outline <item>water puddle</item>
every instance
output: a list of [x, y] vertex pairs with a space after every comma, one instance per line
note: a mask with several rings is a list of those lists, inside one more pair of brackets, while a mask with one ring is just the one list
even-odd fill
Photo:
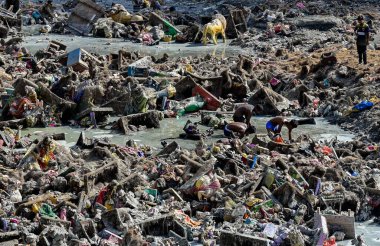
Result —
[[[178, 139], [179, 134], [183, 132], [182, 128], [189, 119], [194, 122], [199, 121], [200, 117], [189, 116], [187, 117], [164, 119], [161, 123], [161, 127], [157, 129], [147, 129], [146, 131], [134, 132], [127, 135], [120, 134], [118, 131], [98, 129], [92, 129], [88, 130], [66, 126], [47, 128], [30, 128], [22, 131], [23, 134], [32, 134], [32, 138], [36, 137], [40, 137], [45, 134], [61, 133], [65, 133], [66, 141], [65, 145], [70, 146], [75, 144], [81, 132], [84, 131], [87, 137], [102, 138], [106, 137], [110, 139], [112, 143], [123, 145], [130, 139], [132, 139], [141, 144], [145, 144], [157, 148], [161, 148], [161, 141], [165, 140], [168, 142], [175, 140], [184, 148], [193, 148], [196, 141], [190, 140]], [[329, 140], [336, 137], [342, 141], [350, 141], [354, 136], [335, 125], [331, 125], [325, 120], [321, 118], [316, 118], [316, 125], [303, 125], [294, 130], [294, 136], [295, 138], [303, 134], [308, 134], [315, 140]], [[257, 128], [257, 134], [266, 134], [265, 124], [271, 117], [254, 117], [252, 121]], [[212, 137], [207, 140], [208, 144], [224, 136], [222, 130], [217, 130]], [[201, 132], [207, 130], [208, 128], [204, 126], [200, 126]], [[284, 129], [283, 136], [287, 137], [287, 129]]]

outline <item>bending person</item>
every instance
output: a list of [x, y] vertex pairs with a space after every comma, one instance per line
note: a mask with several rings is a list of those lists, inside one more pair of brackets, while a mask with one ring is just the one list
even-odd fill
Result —
[[289, 140], [292, 140], [291, 133], [294, 128], [297, 128], [298, 124], [299, 123], [295, 120], [291, 120], [285, 119], [282, 117], [277, 117], [273, 118], [266, 123], [266, 127], [269, 137], [272, 137], [281, 134], [282, 127], [285, 125], [288, 129], [288, 132]]
[[229, 138], [237, 138], [235, 137], [243, 138], [243, 137], [253, 133], [255, 133], [256, 129], [252, 126], [248, 126], [247, 124], [239, 122], [234, 122], [227, 124], [225, 123], [224, 131], [224, 135]]
[[263, 111], [263, 109], [261, 105], [254, 106], [249, 104], [243, 104], [236, 109], [233, 116], [233, 120], [236, 122], [244, 122], [249, 126], [251, 125], [250, 122], [252, 115], [256, 115], [262, 113]]

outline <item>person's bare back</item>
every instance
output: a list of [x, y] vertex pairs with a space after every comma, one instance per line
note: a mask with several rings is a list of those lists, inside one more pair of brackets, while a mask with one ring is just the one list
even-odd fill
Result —
[[253, 105], [245, 104], [240, 106], [235, 110], [233, 117], [233, 120], [236, 122], [244, 122], [248, 125], [250, 125], [250, 120], [252, 116], [254, 108], [254, 106]]

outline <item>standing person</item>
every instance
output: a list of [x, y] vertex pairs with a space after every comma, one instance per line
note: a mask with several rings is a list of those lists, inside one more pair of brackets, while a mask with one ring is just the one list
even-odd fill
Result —
[[364, 18], [363, 15], [359, 15], [357, 19], [358, 23], [355, 27], [356, 40], [358, 56], [359, 56], [359, 64], [363, 63], [367, 65], [367, 56], [366, 49], [367, 51], [367, 46], [369, 43], [369, 26], [364, 22]]
[[291, 135], [292, 130], [298, 126], [298, 122], [295, 120], [291, 120], [285, 119], [282, 117], [277, 117], [273, 118], [266, 123], [266, 127], [268, 134], [271, 138], [274, 136], [276, 136], [281, 133], [282, 127], [285, 125], [288, 129], [289, 140], [292, 140]]

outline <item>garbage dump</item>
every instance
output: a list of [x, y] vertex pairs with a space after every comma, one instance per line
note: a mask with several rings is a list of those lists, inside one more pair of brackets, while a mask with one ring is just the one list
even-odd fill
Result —
[[[149, 0], [125, 2], [79, 0], [66, 2], [51, 0], [41, 2], [6, 0], [0, 8], [0, 91], [1, 95], [0, 152], [0, 245], [153, 245], [298, 245], [332, 246], [337, 245], [378, 245], [380, 241], [375, 233], [380, 219], [380, 37], [378, 33], [380, 3], [376, 0], [358, 1], [260, 1], [175, 1]], [[321, 118], [352, 133], [354, 137], [346, 141], [341, 140], [339, 134], [327, 139], [317, 139], [311, 129], [318, 127]], [[103, 37], [114, 51], [106, 54], [103, 46], [95, 47], [98, 52], [82, 47], [82, 43], [96, 44]], [[155, 140], [148, 134], [164, 128], [159, 148], [153, 146]], [[170, 52], [149, 55], [149, 47], [174, 47]], [[218, 47], [227, 50], [234, 48], [238, 53], [219, 56], [211, 53]], [[36, 36], [48, 42], [47, 46], [32, 52], [38, 44], [30, 43]], [[81, 132], [74, 143], [68, 144], [67, 135], [73, 132]], [[112, 132], [111, 136], [94, 137], [92, 133], [102, 130]], [[140, 132], [147, 132], [144, 144], [133, 138]], [[170, 119], [176, 122], [174, 130], [163, 123]], [[121, 144], [115, 142], [114, 135], [129, 139]], [[356, 225], [373, 221], [372, 228]], [[180, 133], [174, 139], [168, 135], [177, 129]], [[191, 50], [193, 55], [185, 55], [181, 49]], [[187, 119], [183, 125], [179, 119]]]

